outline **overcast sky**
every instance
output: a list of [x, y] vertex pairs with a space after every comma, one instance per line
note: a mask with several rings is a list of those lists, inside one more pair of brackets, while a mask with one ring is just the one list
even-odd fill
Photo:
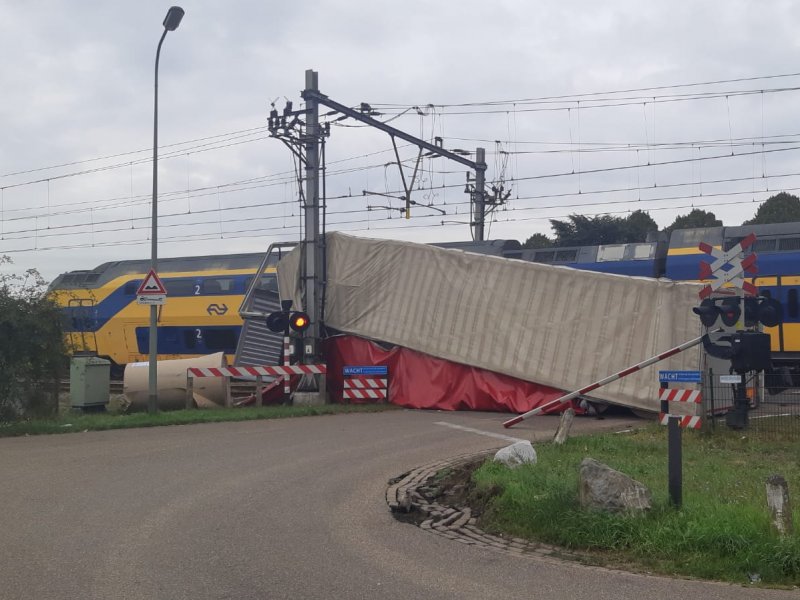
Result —
[[[308, 1], [284, 2], [184, 0], [184, 22], [165, 39], [160, 66], [159, 256], [265, 251], [271, 242], [298, 239], [300, 220], [292, 153], [265, 130], [271, 101], [281, 110], [287, 98], [299, 108], [305, 69], [317, 69], [321, 91], [344, 105], [370, 104], [394, 126], [430, 141], [439, 135], [448, 149], [486, 148], [489, 182], [502, 182], [512, 195], [493, 216], [488, 237], [524, 240], [535, 232], [551, 234], [548, 218], [647, 210], [661, 227], [695, 206], [711, 211], [731, 226], [751, 217], [761, 201], [778, 191], [800, 189], [800, 121], [798, 110], [800, 76], [769, 77], [799, 72], [800, 4], [789, 1], [632, 1], [504, 0]], [[89, 269], [109, 260], [149, 257], [154, 57], [168, 3], [158, 1], [0, 0], [0, 188], [0, 253], [12, 256], [15, 271], [35, 267], [49, 279], [66, 270]], [[442, 159], [422, 159], [413, 197], [417, 204], [410, 220], [401, 219], [399, 200], [362, 191], [400, 196], [402, 186], [389, 137], [345, 120], [334, 125], [327, 143], [328, 228], [364, 235], [422, 241], [470, 239], [465, 166]], [[399, 149], [410, 180], [417, 149], [403, 143]]]

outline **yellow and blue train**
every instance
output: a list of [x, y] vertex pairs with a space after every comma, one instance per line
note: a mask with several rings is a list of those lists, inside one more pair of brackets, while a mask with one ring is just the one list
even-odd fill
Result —
[[[757, 241], [750, 251], [757, 253], [758, 275], [752, 280], [764, 294], [779, 300], [783, 306], [784, 322], [777, 327], [766, 329], [771, 336], [773, 359], [776, 366], [800, 376], [800, 222], [738, 227], [715, 227], [672, 231], [671, 236], [644, 243], [524, 249], [514, 240], [442, 243], [437, 245], [484, 254], [631, 276], [666, 277], [675, 280], [699, 280], [700, 261], [709, 258], [697, 248], [700, 241], [728, 250], [750, 233], [755, 233]], [[168, 302], [160, 308], [157, 346], [159, 359], [184, 358], [222, 351], [232, 359], [243, 324], [237, 311], [250, 283], [264, 258], [264, 254], [237, 254], [233, 255], [161, 259], [158, 272], [168, 291]], [[51, 291], [63, 310], [65, 332], [68, 346], [73, 352], [88, 353], [108, 358], [117, 366], [147, 359], [149, 344], [149, 307], [136, 304], [136, 290], [150, 268], [147, 260], [108, 262], [90, 271], [74, 271], [59, 276], [51, 285]], [[258, 284], [259, 289], [277, 291], [274, 264], [267, 267]]]
[[[232, 255], [160, 259], [159, 264], [160, 277], [169, 294], [167, 303], [159, 307], [157, 349], [159, 360], [203, 355], [222, 351], [231, 358], [234, 354], [242, 325], [238, 310], [245, 293], [264, 259], [264, 254], [236, 254]], [[62, 309], [62, 320], [67, 346], [71, 353], [96, 355], [112, 360], [112, 373], [119, 375], [124, 364], [148, 360], [150, 307], [136, 303], [136, 292], [151, 266], [148, 260], [131, 260], [105, 263], [91, 270], [69, 272], [59, 276], [50, 284], [50, 293]], [[278, 291], [274, 265], [268, 265], [258, 284], [258, 288]]]

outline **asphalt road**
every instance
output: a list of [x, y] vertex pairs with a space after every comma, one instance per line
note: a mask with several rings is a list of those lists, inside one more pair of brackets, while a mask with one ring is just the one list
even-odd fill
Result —
[[[440, 459], [504, 445], [504, 440], [440, 424], [444, 422], [503, 435], [541, 439], [553, 434], [556, 417], [536, 417], [508, 431], [501, 428], [502, 414], [395, 411], [378, 413], [2, 439], [0, 449], [0, 599], [171, 599], [423, 599], [665, 599], [670, 598], [745, 599], [797, 597], [795, 593], [642, 576], [506, 554], [460, 544], [394, 520], [383, 499], [388, 479], [414, 467]], [[624, 429], [631, 419], [577, 419], [574, 430]]]

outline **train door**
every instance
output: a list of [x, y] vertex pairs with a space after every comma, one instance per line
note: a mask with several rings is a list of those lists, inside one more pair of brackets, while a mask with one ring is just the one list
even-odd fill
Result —
[[68, 332], [67, 341], [68, 349], [74, 354], [97, 353], [96, 324], [96, 307], [93, 298], [73, 298], [68, 300], [69, 316], [70, 322], [64, 324], [64, 330]]

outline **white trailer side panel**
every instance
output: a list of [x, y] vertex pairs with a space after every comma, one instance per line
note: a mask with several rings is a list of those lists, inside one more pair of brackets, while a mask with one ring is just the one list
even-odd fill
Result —
[[[566, 390], [577, 389], [700, 335], [700, 321], [691, 309], [698, 304], [699, 284], [612, 275], [473, 254], [414, 243], [360, 238], [337, 233], [327, 234], [327, 283], [325, 317], [328, 326], [351, 334], [404, 346], [434, 356]], [[698, 369], [700, 348], [694, 348], [595, 391], [593, 397], [636, 408], [658, 410], [658, 369]], [[287, 297], [297, 287], [299, 263], [298, 256], [289, 256], [278, 267], [282, 296]]]

